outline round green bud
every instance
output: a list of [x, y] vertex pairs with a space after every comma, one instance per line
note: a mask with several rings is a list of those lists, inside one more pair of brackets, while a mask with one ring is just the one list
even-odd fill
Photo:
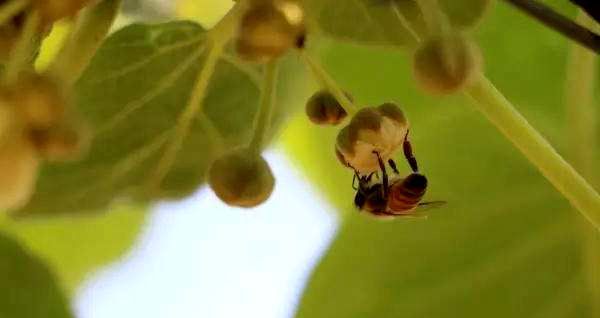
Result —
[[[321, 125], [336, 125], [346, 118], [347, 113], [334, 96], [329, 92], [325, 90], [321, 90], [311, 96], [306, 105], [306, 113], [308, 117], [313, 123]], [[350, 98], [349, 94], [345, 94]]]
[[441, 95], [454, 93], [462, 89], [473, 81], [481, 71], [482, 63], [481, 53], [475, 43], [459, 34], [453, 34], [440, 37], [435, 37], [425, 41], [417, 50], [414, 55], [413, 72], [418, 85], [425, 91], [437, 95]]
[[23, 133], [19, 131], [5, 137], [0, 140], [0, 211], [18, 209], [27, 203], [33, 193], [38, 174], [39, 160], [36, 152], [33, 146]]
[[246, 149], [238, 149], [223, 156], [215, 161], [209, 169], [209, 185], [217, 196], [224, 202], [229, 205], [239, 207], [249, 208], [257, 206], [265, 202], [270, 196], [273, 190], [275, 181], [271, 170], [268, 164], [262, 156], [253, 153]]
[[303, 46], [305, 37], [304, 10], [298, 1], [294, 0], [279, 0], [263, 1], [255, 0], [244, 14], [241, 20], [236, 40], [236, 48], [238, 55], [247, 60], [263, 63], [267, 62], [280, 56], [287, 52], [290, 48], [295, 47]]

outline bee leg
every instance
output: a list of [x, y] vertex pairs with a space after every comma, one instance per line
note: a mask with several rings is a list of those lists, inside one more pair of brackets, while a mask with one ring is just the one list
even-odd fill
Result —
[[395, 174], [399, 174], [399, 170], [397, 168], [396, 164], [393, 159], [390, 159], [389, 158], [388, 163], [394, 172]]
[[383, 197], [386, 198], [388, 197], [388, 189], [389, 185], [388, 178], [385, 165], [379, 153], [375, 151], [373, 151], [373, 152], [377, 157], [380, 168], [382, 172], [383, 188]]
[[408, 129], [404, 139], [403, 145], [403, 149], [404, 155], [410, 166], [413, 172], [417, 172], [419, 171], [417, 161], [413, 154], [412, 146], [408, 138], [408, 134], [409, 132]]
[[[358, 191], [362, 191], [362, 186], [364, 177], [361, 177], [359, 173], [356, 169], [352, 168], [354, 171], [353, 179], [352, 184], [353, 189]], [[355, 186], [356, 180], [358, 180], [358, 186]], [[351, 167], [350, 164], [349, 167]]]

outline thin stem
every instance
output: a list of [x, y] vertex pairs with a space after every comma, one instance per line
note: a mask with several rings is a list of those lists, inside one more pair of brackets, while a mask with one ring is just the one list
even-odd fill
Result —
[[265, 144], [267, 138], [266, 134], [268, 133], [274, 109], [277, 79], [278, 67], [277, 60], [269, 63], [265, 66], [265, 70], [261, 95], [261, 98], [257, 117], [254, 124], [254, 134], [249, 146], [249, 149], [256, 154], [260, 154]]
[[150, 191], [155, 191], [159, 189], [160, 185], [173, 165], [186, 137], [192, 125], [193, 121], [202, 110], [204, 100], [208, 92], [208, 86], [212, 77], [215, 72], [217, 64], [223, 52], [226, 45], [234, 34], [242, 9], [242, 5], [246, 1], [241, 1], [235, 5], [223, 19], [212, 29], [207, 34], [207, 45], [210, 47], [203, 65], [198, 74], [189, 99], [185, 108], [179, 117], [175, 129], [174, 134], [163, 155], [160, 159], [155, 170], [154, 174], [150, 177], [148, 187]]
[[[596, 142], [596, 135], [595, 128], [598, 114], [593, 104], [594, 100], [594, 90], [596, 81], [597, 56], [591, 51], [577, 44], [571, 45], [567, 63], [565, 95], [566, 108], [568, 124], [568, 130], [570, 157], [572, 163], [582, 175], [592, 178], [594, 173], [593, 153]], [[581, 12], [577, 20], [591, 25], [593, 22], [585, 13]]]
[[[595, 20], [596, 22], [600, 23], [600, 8], [598, 4], [597, 0], [570, 0], [570, 2], [571, 2], [579, 7]], [[594, 31], [597, 33], [600, 31], [596, 30]]]
[[533, 0], [504, 0], [526, 13], [537, 20], [574, 41], [579, 43], [600, 54], [600, 35], [599, 35], [572, 21], [568, 18], [556, 12], [546, 5]]
[[[441, 8], [436, 0], [417, 0], [418, 4], [426, 22], [428, 29], [430, 38], [435, 37], [443, 37], [453, 33], [452, 26], [447, 15], [445, 13]], [[458, 67], [456, 64], [458, 59], [456, 57], [457, 53], [450, 45], [441, 45], [442, 56], [448, 57], [444, 59], [445, 67], [452, 72]]]
[[0, 7], [0, 25], [6, 24], [7, 22], [18, 14], [25, 10], [25, 9], [29, 4], [29, 0], [11, 0], [1, 6]]
[[[590, 180], [595, 181], [594, 168], [594, 159], [597, 142], [596, 138], [597, 112], [594, 106], [594, 87], [596, 87], [596, 72], [598, 64], [597, 57], [593, 52], [577, 44], [572, 44], [567, 62], [565, 96], [565, 100], [567, 116], [570, 157], [574, 167], [584, 176]], [[588, 224], [581, 221], [580, 228], [583, 241], [582, 246], [583, 270], [586, 275], [592, 298], [591, 307], [591, 317], [600, 317], [600, 266], [600, 237]], [[580, 10], [577, 20], [582, 25], [596, 30], [600, 28], [585, 12]]]
[[441, 35], [445, 34], [450, 33], [452, 28], [449, 21], [447, 17], [438, 4], [437, 0], [416, 0], [425, 21], [426, 26], [430, 36]]
[[315, 79], [319, 82], [321, 86], [332, 94], [348, 114], [351, 116], [358, 111], [359, 108], [353, 104], [353, 103], [344, 92], [324, 69], [321, 65], [320, 65], [313, 59], [312, 59], [304, 50], [300, 51], [300, 56], [303, 60], [308, 69]]
[[396, 1], [389, 1], [390, 5], [400, 23], [411, 35], [417, 42], [418, 42], [422, 41], [419, 35], [413, 27], [411, 23], [406, 17], [400, 10], [397, 5]]
[[121, 0], [105, 0], [92, 7], [87, 8], [82, 12], [77, 20], [77, 24], [72, 30], [67, 41], [49, 67], [49, 71], [57, 76], [67, 84], [72, 84], [78, 79], [93, 57], [108, 33], [117, 15], [121, 4]]
[[28, 12], [24, 27], [19, 39], [11, 53], [4, 75], [4, 81], [8, 83], [16, 81], [19, 75], [30, 66], [33, 59], [36, 43], [39, 43], [39, 39], [38, 30], [40, 22], [40, 16], [36, 9]]
[[531, 163], [537, 167], [540, 171], [570, 202], [590, 222], [600, 231], [600, 196], [556, 151], [540, 133], [536, 131], [514, 107], [494, 86], [488, 79], [482, 75], [475, 83], [465, 91], [466, 95], [473, 99], [475, 107], [480, 111], [520, 150]]

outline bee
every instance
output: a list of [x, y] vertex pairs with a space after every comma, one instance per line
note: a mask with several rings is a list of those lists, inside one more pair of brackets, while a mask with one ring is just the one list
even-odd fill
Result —
[[[404, 154], [413, 172], [404, 178], [399, 176], [399, 172], [395, 163], [392, 159], [388, 160], [388, 164], [396, 174], [390, 179], [388, 176], [385, 164], [377, 151], [372, 152], [377, 158], [382, 175], [381, 182], [373, 181], [373, 176], [377, 173], [372, 173], [362, 177], [356, 169], [353, 181], [353, 187], [357, 192], [354, 199], [354, 203], [359, 209], [379, 218], [412, 217], [424, 216], [419, 213], [428, 209], [439, 207], [445, 204], [445, 201], [437, 201], [421, 202], [426, 191], [428, 182], [426, 177], [418, 172], [418, 167], [417, 162], [412, 153], [412, 148], [406, 136], [403, 146]], [[358, 187], [354, 186], [358, 179]]]

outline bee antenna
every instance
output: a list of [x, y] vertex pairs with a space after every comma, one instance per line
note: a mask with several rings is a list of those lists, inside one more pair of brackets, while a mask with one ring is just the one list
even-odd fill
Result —
[[359, 188], [355, 186], [356, 180], [357, 180], [357, 176], [356, 171], [354, 175], [353, 174], [352, 186], [353, 190], [357, 191], [358, 189], [359, 191]]

